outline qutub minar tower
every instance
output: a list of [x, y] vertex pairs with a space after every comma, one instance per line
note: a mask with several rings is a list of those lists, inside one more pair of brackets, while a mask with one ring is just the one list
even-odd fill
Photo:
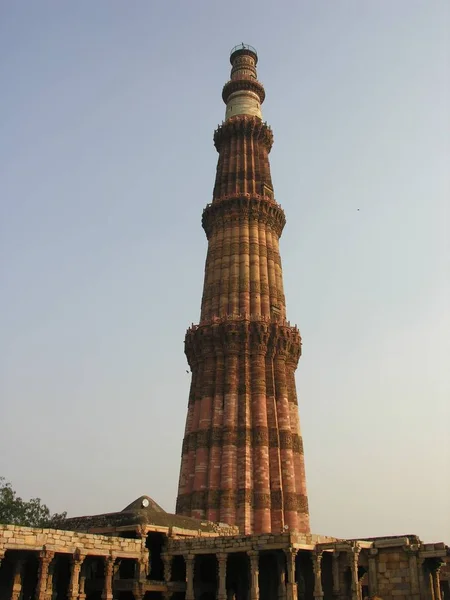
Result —
[[226, 105], [225, 120], [214, 133], [214, 143], [219, 155], [212, 202], [204, 210], [202, 220], [208, 243], [200, 323], [188, 329], [185, 340], [185, 350], [192, 374], [177, 501], [177, 514], [237, 525], [244, 534], [288, 531], [308, 533], [310, 528], [303, 451], [294, 374], [301, 354], [301, 339], [298, 329], [287, 322], [279, 241], [285, 222], [284, 212], [274, 198], [269, 159], [273, 138], [272, 130], [262, 119], [261, 107], [266, 93], [256, 75], [257, 54], [253, 47], [242, 44], [231, 52], [231, 78], [223, 87], [222, 97]]
[[231, 80], [223, 87], [226, 121], [215, 131], [214, 140], [219, 156], [212, 203], [203, 211], [203, 222], [208, 244], [200, 323], [187, 331], [185, 348], [192, 374], [177, 503], [177, 514], [168, 513], [149, 496], [141, 496], [117, 512], [69, 518], [57, 525], [59, 529], [31, 528], [0, 523], [0, 600], [281, 600], [401, 600], [450, 600], [450, 549], [442, 542], [424, 544], [416, 534], [347, 540], [310, 533], [303, 453], [294, 376], [301, 352], [300, 332], [287, 321], [278, 241], [285, 223], [284, 213], [274, 199], [268, 157], [273, 141], [271, 129], [262, 121], [261, 108], [265, 94], [256, 76], [257, 51], [243, 44], [231, 52]]

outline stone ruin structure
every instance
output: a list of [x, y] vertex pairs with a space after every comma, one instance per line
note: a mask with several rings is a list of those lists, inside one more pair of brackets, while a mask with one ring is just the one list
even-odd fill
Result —
[[450, 549], [443, 543], [425, 544], [415, 535], [349, 540], [310, 534], [303, 450], [294, 375], [301, 352], [300, 332], [287, 321], [278, 241], [286, 220], [282, 209], [275, 200], [268, 157], [273, 141], [271, 129], [262, 120], [261, 107], [266, 93], [256, 75], [257, 53], [251, 46], [241, 45], [231, 51], [231, 78], [222, 91], [227, 117], [213, 136], [219, 156], [212, 202], [203, 211], [203, 226], [209, 240], [200, 321], [186, 332], [185, 349], [192, 373], [177, 500], [177, 514], [168, 514], [148, 496], [142, 496], [120, 512], [67, 519], [62, 530], [0, 525], [0, 600], [365, 600], [450, 600]]
[[362, 600], [366, 598], [381, 598], [385, 600], [448, 600], [450, 596], [450, 550], [443, 544], [424, 544], [414, 535], [362, 540], [345, 540], [302, 533], [286, 532], [247, 535], [239, 532], [238, 528], [166, 513], [147, 496], [143, 496], [121, 512], [69, 519], [65, 525], [67, 530], [37, 529], [6, 525], [0, 526], [0, 600], [278, 600]]

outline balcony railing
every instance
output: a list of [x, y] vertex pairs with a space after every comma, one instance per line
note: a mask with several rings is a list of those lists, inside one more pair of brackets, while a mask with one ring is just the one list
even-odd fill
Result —
[[235, 52], [241, 50], [249, 50], [255, 54], [256, 56], [257, 54], [257, 53], [256, 49], [252, 46], [247, 44], [242, 43], [238, 45], [237, 45], [231, 50], [230, 55], [231, 55]]

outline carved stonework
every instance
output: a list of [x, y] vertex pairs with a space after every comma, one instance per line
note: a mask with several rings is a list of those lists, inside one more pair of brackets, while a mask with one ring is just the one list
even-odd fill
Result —
[[266, 446], [270, 445], [269, 444], [269, 440], [268, 429], [265, 427], [254, 427], [252, 431], [252, 442], [253, 440], [252, 447]]
[[300, 513], [308, 514], [309, 512], [308, 501], [307, 496], [301, 494], [297, 494], [297, 511]]
[[304, 453], [303, 446], [303, 442], [302, 437], [297, 434], [292, 434], [292, 448], [294, 453], [302, 454]]
[[[240, 115], [220, 125], [214, 132], [214, 144], [219, 154], [225, 143], [238, 136], [243, 136], [256, 139], [266, 146], [266, 150], [270, 151], [273, 143], [273, 133], [270, 127], [256, 117], [242, 115]], [[259, 91], [263, 89], [260, 83], [258, 89]], [[227, 85], [231, 85], [230, 81]], [[233, 83], [232, 85], [237, 85]]]
[[284, 496], [284, 504], [285, 510], [294, 511], [298, 510], [298, 497], [296, 493], [292, 492], [285, 492], [283, 496]]
[[293, 447], [293, 437], [291, 431], [288, 431], [282, 430], [279, 435], [280, 439], [280, 448], [285, 450], [287, 449], [291, 450]]
[[52, 587], [52, 578], [49, 579], [49, 573], [50, 565], [54, 559], [55, 553], [44, 548], [39, 554], [39, 562], [38, 577], [36, 593], [36, 600], [44, 600], [47, 596], [48, 592], [52, 593], [52, 589], [47, 589]]
[[207, 501], [207, 505], [209, 509], [219, 509], [220, 507], [220, 490], [213, 489], [215, 490], [208, 490]]
[[252, 503], [252, 490], [250, 489], [245, 488], [243, 489], [238, 489], [237, 498], [237, 503], [239, 506], [246, 505], [251, 505]]
[[233, 490], [222, 490], [220, 496], [221, 500], [220, 501], [221, 508], [225, 509], [228, 508], [234, 507], [236, 503], [236, 492]]
[[271, 500], [270, 494], [255, 492], [253, 496], [253, 507], [256, 509], [261, 509], [270, 508], [270, 504]]
[[[276, 509], [278, 510], [283, 509], [283, 502], [281, 490], [271, 490], [271, 507], [272, 509]], [[285, 506], [287, 508], [286, 503]], [[295, 506], [294, 511], [296, 508]]]
[[191, 500], [191, 508], [194, 509], [203, 509], [205, 506], [206, 495], [206, 491], [202, 490], [204, 491], [196, 491], [192, 493]]
[[[216, 231], [226, 223], [235, 221], [240, 223], [243, 217], [241, 205], [245, 204], [245, 210], [247, 214], [247, 222], [255, 221], [262, 224], [268, 225], [278, 238], [280, 237], [285, 225], [286, 220], [282, 208], [269, 197], [259, 195], [261, 194], [254, 194], [223, 196], [215, 199], [215, 201], [204, 209], [202, 217], [202, 225], [209, 240], [215, 230]], [[274, 262], [281, 265], [278, 255], [274, 254]]]

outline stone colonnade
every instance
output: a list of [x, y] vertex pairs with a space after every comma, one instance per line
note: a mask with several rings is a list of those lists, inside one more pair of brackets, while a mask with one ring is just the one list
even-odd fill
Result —
[[[44, 547], [41, 551], [35, 552], [28, 550], [20, 551], [10, 550], [18, 555], [14, 562], [11, 592], [11, 600], [20, 600], [23, 590], [25, 574], [25, 564], [30, 555], [37, 555], [39, 560], [37, 578], [35, 600], [51, 600], [54, 593], [56, 560], [58, 555], [64, 556], [64, 554], [49, 550]], [[90, 555], [78, 549], [70, 555], [70, 576], [67, 596], [68, 600], [86, 600], [85, 590], [86, 574], [84, 567], [86, 558], [90, 557], [104, 561], [104, 583], [102, 593], [102, 600], [113, 600], [113, 585], [114, 567], [117, 557], [113, 555], [102, 556]], [[6, 550], [2, 549], [0, 553], [0, 568], [6, 554]]]
[[[392, 554], [385, 549], [374, 547], [371, 542], [340, 542], [332, 544], [317, 544], [315, 548], [307, 551], [311, 558], [311, 585], [307, 596], [318, 600], [322, 600], [326, 597], [342, 600], [363, 600], [367, 597], [379, 597], [385, 599], [397, 597], [410, 600], [447, 600], [442, 595], [439, 573], [444, 562], [442, 558], [429, 557], [414, 544], [395, 548], [397, 554], [400, 549], [404, 554], [396, 567], [391, 566]], [[305, 549], [290, 547], [288, 548], [255, 548], [241, 551], [237, 548], [233, 550], [220, 549], [216, 553], [212, 547], [210, 552], [195, 552], [183, 554], [186, 565], [186, 600], [195, 600], [194, 577], [196, 558], [206, 554], [215, 555], [217, 562], [217, 600], [226, 600], [231, 597], [227, 585], [228, 557], [236, 553], [246, 554], [248, 561], [249, 600], [260, 600], [260, 557], [268, 550], [283, 558], [282, 562], [278, 560], [278, 569], [277, 594], [278, 600], [296, 600], [299, 596], [298, 583], [303, 572], [298, 557], [299, 552], [305, 553]], [[399, 581], [399, 568], [405, 570], [403, 581]], [[328, 555], [325, 577], [323, 575], [324, 557]], [[328, 580], [328, 592], [323, 582]], [[408, 566], [406, 568], [400, 567], [400, 563]], [[241, 600], [238, 594], [237, 600]]]
[[[298, 540], [287, 534], [277, 536], [237, 536], [166, 538], [159, 551], [149, 553], [146, 528], [137, 531], [139, 537], [132, 539], [50, 530], [45, 531], [4, 526], [4, 544], [0, 546], [0, 600], [54, 600], [55, 596], [65, 600], [89, 600], [94, 597], [110, 600], [124, 592], [127, 597], [143, 600], [146, 593], [159, 594], [166, 600], [177, 599], [194, 600], [204, 594], [219, 600], [296, 600], [300, 598], [319, 600], [363, 600], [367, 597], [378, 597], [384, 600], [450, 600], [448, 578], [450, 561], [444, 544], [422, 544], [419, 539], [399, 538], [386, 538], [374, 540]], [[149, 569], [152, 563], [162, 565], [155, 570]]]
[[[337, 598], [349, 598], [343, 584], [343, 569], [350, 568], [351, 576], [351, 600], [362, 600], [358, 562], [359, 556], [362, 549], [356, 544], [344, 549], [336, 550], [328, 548], [322, 549], [318, 545], [315, 550], [311, 550], [313, 577], [314, 575], [314, 600], [321, 600], [324, 596], [322, 584], [322, 560], [325, 553], [331, 553], [332, 561], [333, 596]], [[278, 600], [297, 600], [298, 596], [297, 584], [298, 578], [298, 569], [297, 556], [300, 548], [274, 549], [270, 552], [277, 552], [284, 555], [285, 561], [277, 560], [278, 568]], [[260, 561], [261, 549], [246, 550], [249, 567], [249, 600], [259, 600], [260, 595], [259, 584]], [[216, 553], [211, 552], [217, 559], [217, 600], [227, 600], [228, 594], [226, 585], [228, 557], [240, 550], [228, 551], [222, 550]], [[206, 555], [206, 552], [183, 554], [186, 566], [186, 591], [185, 600], [195, 600], [194, 575], [196, 564], [196, 559]], [[371, 564], [372, 571], [369, 575], [369, 586], [372, 594], [376, 594], [376, 571]], [[169, 583], [171, 575], [170, 564], [173, 556], [165, 554], [165, 561], [169, 566], [165, 568], [166, 582]], [[346, 553], [346, 560], [340, 561], [341, 553]], [[170, 599], [171, 593], [169, 588], [165, 597]], [[376, 559], [372, 555], [371, 562]]]

